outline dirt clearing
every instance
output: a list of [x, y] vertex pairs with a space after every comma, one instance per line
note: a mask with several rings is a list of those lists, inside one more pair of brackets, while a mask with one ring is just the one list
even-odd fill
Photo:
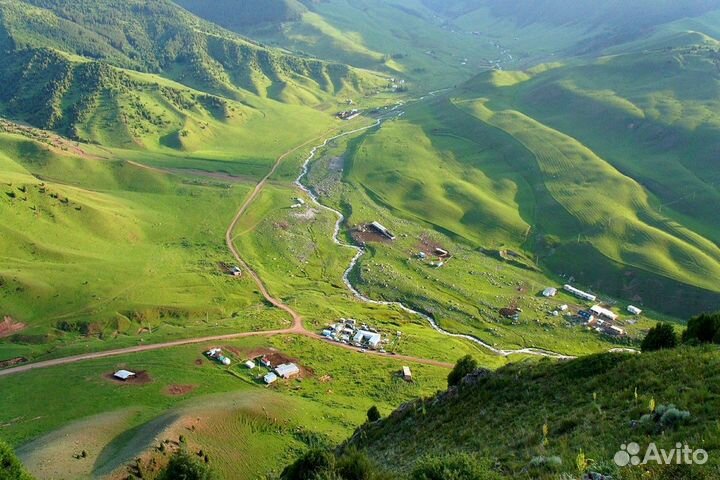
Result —
[[12, 335], [26, 328], [26, 325], [23, 323], [14, 321], [12, 317], [6, 315], [1, 323], [0, 321], [0, 338], [7, 337]]
[[190, 393], [196, 389], [198, 385], [185, 385], [171, 384], [166, 388], [165, 393], [171, 396], [181, 396]]

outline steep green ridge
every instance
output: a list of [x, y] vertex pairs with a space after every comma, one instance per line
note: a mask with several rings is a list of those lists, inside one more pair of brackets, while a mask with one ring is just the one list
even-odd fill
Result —
[[[675, 351], [665, 351], [639, 355], [625, 354], [601, 354], [561, 363], [548, 361], [515, 363], [494, 372], [480, 372], [466, 379], [458, 388], [406, 404], [381, 421], [361, 427], [345, 445], [359, 448], [381, 466], [402, 475], [410, 470], [423, 455], [441, 456], [449, 452], [463, 451], [488, 459], [498, 472], [510, 478], [565, 478], [562, 474], [578, 475], [588, 470], [610, 474], [617, 479], [654, 478], [716, 478], [720, 467], [717, 455], [720, 439], [717, 428], [720, 393], [717, 388], [719, 357], [717, 349], [685, 348]], [[620, 446], [632, 442], [640, 444], [643, 452], [651, 441], [660, 448], [672, 449], [677, 442], [708, 451], [709, 461], [702, 467], [659, 468], [655, 465], [620, 468], [614, 465], [613, 456]], [[690, 413], [688, 419], [671, 425], [670, 420], [633, 423], [653, 409], [671, 404]], [[587, 469], [576, 467], [579, 452], [592, 461]]]
[[7, 0], [0, 3], [2, 14], [2, 36], [17, 49], [32, 48], [52, 48], [84, 57], [100, 60], [116, 66], [140, 71], [157, 73], [196, 89], [237, 99], [249, 93], [286, 102], [315, 105], [336, 95], [356, 95], [368, 89], [373, 89], [387, 82], [373, 74], [349, 68], [345, 65], [302, 58], [258, 45], [191, 15], [171, 2], [162, 0], [150, 3], [137, 1], [126, 2], [113, 0], [72, 2], [61, 0], [31, 0], [20, 2]]

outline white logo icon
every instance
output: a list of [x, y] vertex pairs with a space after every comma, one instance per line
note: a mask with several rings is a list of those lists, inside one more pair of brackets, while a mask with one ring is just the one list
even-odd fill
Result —
[[633, 442], [620, 445], [620, 450], [616, 452], [613, 459], [616, 465], [621, 467], [642, 465], [646, 465], [650, 463], [655, 463], [659, 465], [668, 465], [672, 464], [683, 465], [691, 465], [693, 464], [702, 465], [706, 463], [708, 459], [708, 453], [703, 449], [691, 449], [687, 444], [677, 443], [674, 449], [667, 450], [658, 448], [655, 443], [650, 443], [647, 448], [642, 458], [639, 456], [641, 449], [638, 443]]

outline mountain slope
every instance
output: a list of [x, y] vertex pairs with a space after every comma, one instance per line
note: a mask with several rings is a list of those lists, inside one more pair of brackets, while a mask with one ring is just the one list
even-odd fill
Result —
[[352, 96], [384, 84], [384, 80], [371, 73], [352, 69], [344, 65], [302, 58], [255, 44], [191, 15], [171, 2], [162, 0], [150, 3], [137, 1], [126, 2], [113, 0], [72, 2], [64, 0], [29, 0], [20, 2], [4, 0], [0, 4], [3, 42], [16, 48], [52, 48], [72, 54], [103, 61], [116, 66], [140, 71], [157, 73], [196, 89], [232, 98], [240, 99], [248, 93], [287, 102], [315, 105], [337, 95]]
[[[422, 219], [438, 230], [456, 235], [481, 248], [523, 250], [542, 265], [602, 292], [678, 316], [720, 307], [720, 292], [714, 279], [720, 275], [720, 234], [716, 206], [720, 200], [720, 166], [715, 159], [720, 122], [714, 107], [720, 97], [717, 41], [691, 35], [704, 41], [688, 45], [689, 39], [675, 36], [661, 40], [661, 48], [585, 62], [547, 65], [522, 72], [493, 72], [482, 74], [446, 97], [408, 108], [406, 116], [359, 141], [346, 177], [356, 187], [370, 192], [381, 203], [395, 210], [398, 216]], [[680, 46], [666, 48], [668, 41]]]
[[[407, 473], [423, 455], [441, 456], [449, 452], [463, 451], [488, 459], [498, 472], [510, 478], [568, 478], [561, 475], [578, 475], [577, 461], [579, 451], [591, 461], [588, 470], [610, 474], [617, 479], [653, 478], [716, 478], [720, 467], [717, 456], [720, 438], [716, 427], [720, 393], [714, 386], [718, 380], [717, 369], [720, 357], [716, 349], [683, 348], [679, 350], [638, 355], [624, 354], [600, 354], [562, 363], [548, 361], [515, 363], [494, 372], [480, 371], [466, 378], [459, 387], [426, 399], [420, 399], [402, 406], [384, 420], [362, 426], [345, 445], [360, 449], [381, 466], [400, 474]], [[678, 442], [707, 450], [710, 461], [702, 467], [659, 468], [655, 466], [618, 468], [613, 461], [614, 453], [629, 442], [638, 442], [644, 450], [651, 441], [661, 448], [671, 449]], [[689, 419], [672, 423], [668, 420], [650, 419], [646, 423], [633, 424], [653, 408], [670, 405], [689, 412]]]

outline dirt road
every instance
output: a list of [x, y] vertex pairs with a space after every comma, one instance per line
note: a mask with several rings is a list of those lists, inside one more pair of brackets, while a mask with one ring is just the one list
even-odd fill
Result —
[[[303, 325], [302, 316], [286, 304], [271, 295], [260, 278], [242, 258], [233, 241], [234, 232], [242, 216], [263, 189], [268, 180], [287, 157], [302, 148], [326, 136], [327, 134], [310, 140], [289, 150], [278, 157], [270, 170], [260, 181], [242, 204], [226, 230], [225, 239], [228, 248], [245, 273], [251, 277], [266, 301], [289, 314], [293, 321], [292, 326], [286, 329], [264, 331], [248, 332], [184, 339], [168, 342], [143, 345], [77, 355], [30, 363], [0, 370], [0, 377], [26, 372], [32, 370], [75, 363], [89, 360], [106, 358], [181, 346], [230, 340], [254, 336], [299, 335], [318, 340], [326, 341], [323, 337], [306, 329]], [[452, 368], [451, 364], [434, 360], [370, 351], [366, 354], [447, 368]], [[334, 342], [326, 343], [350, 350], [358, 351], [354, 347]], [[159, 171], [164, 171], [156, 167], [151, 167], [140, 164], [135, 164], [141, 167]]]

